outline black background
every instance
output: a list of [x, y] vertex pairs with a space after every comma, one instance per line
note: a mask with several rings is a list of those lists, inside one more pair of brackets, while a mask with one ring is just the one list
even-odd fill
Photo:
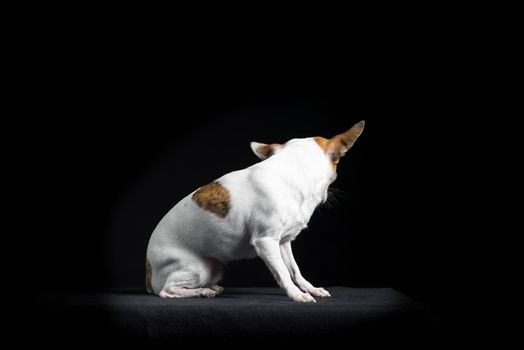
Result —
[[[31, 290], [88, 290], [111, 286], [142, 286], [146, 244], [158, 220], [183, 196], [227, 172], [243, 168], [258, 161], [249, 148], [249, 141], [284, 142], [294, 137], [331, 136], [344, 131], [363, 118], [367, 122], [364, 133], [339, 166], [339, 176], [333, 186], [340, 189], [340, 197], [332, 208], [322, 207], [313, 215], [308, 229], [301, 234], [294, 245], [295, 256], [306, 278], [318, 286], [394, 287], [428, 306], [446, 335], [456, 318], [450, 302], [456, 297], [452, 291], [463, 278], [457, 255], [467, 239], [456, 232], [462, 227], [462, 208], [470, 191], [462, 168], [468, 167], [462, 127], [469, 97], [464, 81], [470, 78], [459, 55], [449, 60], [449, 51], [437, 52], [420, 41], [383, 46], [377, 51], [362, 51], [352, 60], [336, 51], [319, 49], [286, 55], [279, 50], [251, 51], [230, 60], [220, 54], [229, 48], [218, 46], [193, 56], [159, 50], [137, 52], [130, 42], [113, 46], [110, 40], [86, 47], [72, 42], [66, 56], [59, 45], [35, 46], [38, 62], [21, 56], [22, 74], [12, 87], [18, 108], [13, 122], [3, 130], [15, 139], [6, 146], [6, 159], [10, 164], [6, 189], [13, 207], [15, 224], [8, 250], [22, 255], [8, 272], [9, 280], [16, 286], [30, 285]], [[275, 286], [274, 280], [259, 259], [231, 263], [226, 270], [223, 286]]]

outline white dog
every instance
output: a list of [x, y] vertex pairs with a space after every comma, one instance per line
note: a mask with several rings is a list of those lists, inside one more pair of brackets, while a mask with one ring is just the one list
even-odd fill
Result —
[[315, 297], [330, 297], [329, 292], [322, 288], [316, 288], [302, 276], [292, 253], [291, 243], [307, 225], [315, 208], [327, 199], [328, 186], [337, 178], [336, 169], [338, 161], [352, 146], [363, 130], [365, 121], [361, 121], [346, 132], [330, 139], [315, 137], [291, 140], [282, 145], [251, 142], [251, 149], [262, 161], [245, 169], [229, 173], [195, 191], [176, 204], [161, 220], [152, 234], [147, 250], [146, 271], [146, 286], [149, 292], [168, 298], [205, 296], [212, 297], [224, 290], [216, 284], [221, 277], [223, 264], [235, 260], [259, 256], [266, 264], [278, 283], [291, 299], [300, 302], [315, 302]]

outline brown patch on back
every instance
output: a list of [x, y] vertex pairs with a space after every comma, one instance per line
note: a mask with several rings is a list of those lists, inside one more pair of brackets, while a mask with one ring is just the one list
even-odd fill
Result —
[[203, 209], [209, 211], [222, 218], [226, 217], [230, 209], [230, 204], [231, 198], [228, 190], [219, 183], [217, 182], [213, 182], [202, 187], [195, 192], [192, 197], [192, 200], [195, 201], [198, 206]]
[[145, 267], [146, 272], [145, 277], [145, 282], [146, 288], [149, 293], [153, 293], [153, 290], [151, 282], [152, 274], [152, 268], [150, 263], [146, 258]]

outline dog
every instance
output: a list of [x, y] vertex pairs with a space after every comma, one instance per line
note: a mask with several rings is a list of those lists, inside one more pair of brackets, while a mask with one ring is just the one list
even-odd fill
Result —
[[337, 177], [337, 163], [353, 145], [363, 131], [365, 122], [361, 121], [347, 131], [331, 138], [315, 137], [293, 139], [283, 144], [267, 144], [252, 142], [251, 149], [262, 161], [242, 170], [231, 172], [189, 194], [174, 206], [160, 221], [151, 235], [147, 249], [146, 266], [146, 287], [149, 293], [158, 295], [163, 298], [212, 297], [223, 292], [223, 288], [215, 284], [221, 279], [223, 265], [229, 261], [259, 257], [264, 261], [278, 284], [292, 300], [299, 302], [315, 302], [314, 297], [330, 297], [330, 293], [323, 288], [315, 287], [303, 277], [293, 255], [291, 243], [307, 225], [316, 207], [327, 200], [329, 186]]

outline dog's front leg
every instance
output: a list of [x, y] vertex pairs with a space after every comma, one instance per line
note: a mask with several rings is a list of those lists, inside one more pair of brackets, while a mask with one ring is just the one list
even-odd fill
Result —
[[280, 287], [284, 289], [289, 297], [294, 300], [300, 302], [315, 302], [315, 299], [308, 293], [302, 292], [293, 282], [289, 272], [282, 258], [278, 240], [268, 237], [264, 237], [254, 240], [252, 243], [259, 257], [264, 261], [275, 278]]
[[323, 288], [316, 288], [302, 276], [299, 268], [295, 260], [293, 255], [290, 240], [280, 244], [280, 249], [281, 255], [285, 264], [288, 269], [291, 276], [293, 280], [299, 288], [305, 292], [307, 292], [314, 296], [319, 297], [329, 297], [331, 296], [329, 292]]

